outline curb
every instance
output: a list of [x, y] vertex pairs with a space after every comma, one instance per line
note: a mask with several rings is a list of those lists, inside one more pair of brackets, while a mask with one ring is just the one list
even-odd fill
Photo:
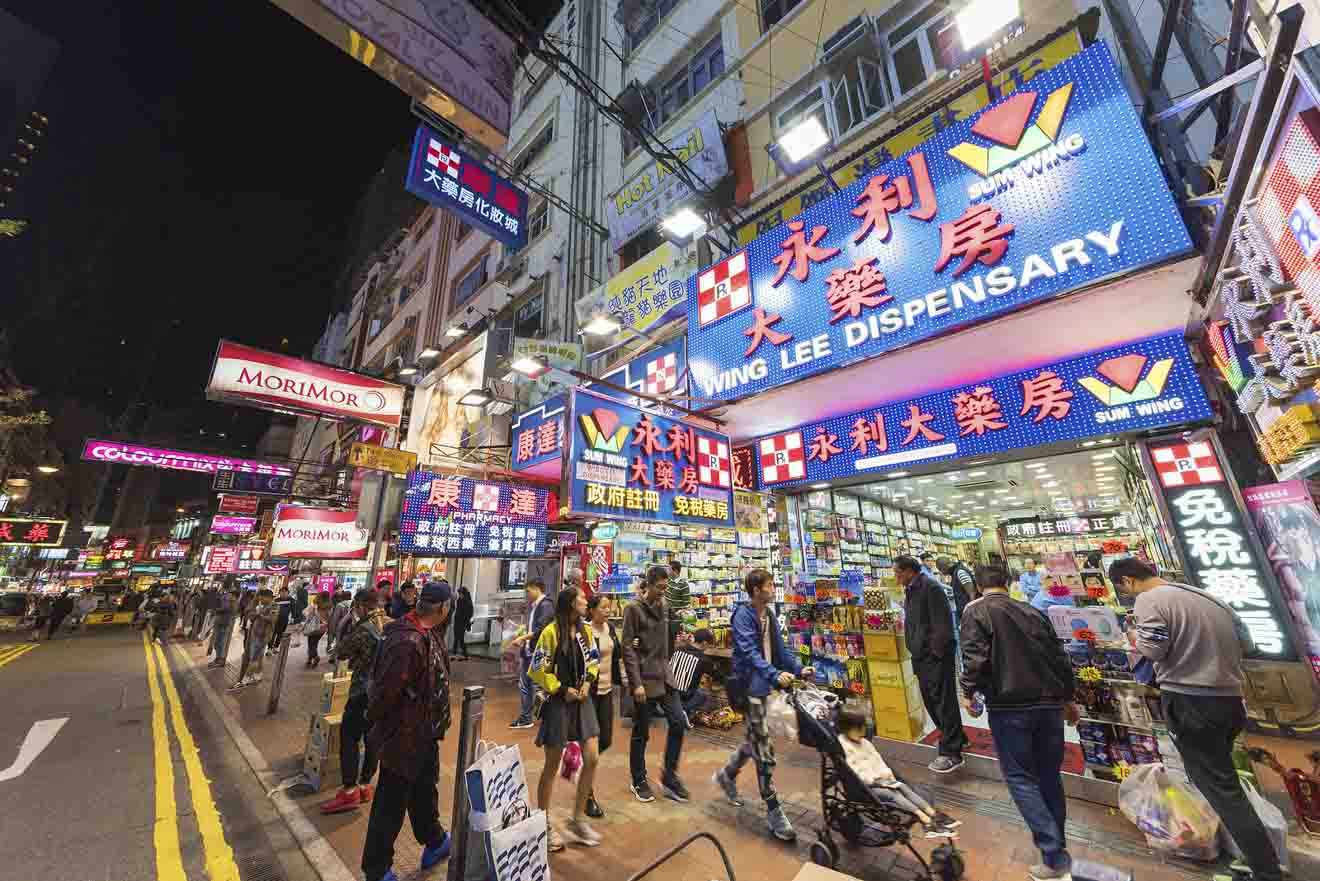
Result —
[[200, 671], [196, 662], [181, 646], [171, 642], [170, 647], [181, 661], [182, 665], [198, 684], [213, 709], [222, 721], [226, 730], [264, 792], [271, 793], [270, 798], [304, 856], [322, 881], [357, 881], [358, 877], [306, 817], [301, 808], [282, 791], [274, 791], [281, 781], [236, 718]]

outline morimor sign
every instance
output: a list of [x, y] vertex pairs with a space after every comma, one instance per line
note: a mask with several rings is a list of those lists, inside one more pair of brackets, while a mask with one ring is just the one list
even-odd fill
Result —
[[290, 505], [277, 507], [274, 519], [272, 540], [269, 556], [276, 558], [349, 559], [364, 559], [367, 555], [369, 537], [366, 530], [358, 528], [356, 524], [356, 511], [338, 511]]
[[221, 341], [207, 388], [207, 398], [281, 412], [293, 412], [372, 423], [394, 428], [401, 424], [405, 393], [403, 386], [335, 367], [266, 351], [227, 341]]

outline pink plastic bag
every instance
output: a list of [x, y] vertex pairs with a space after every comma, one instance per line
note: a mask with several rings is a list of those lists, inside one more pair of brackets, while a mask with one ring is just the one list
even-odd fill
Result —
[[566, 780], [575, 781], [582, 766], [582, 758], [581, 747], [578, 742], [569, 742], [562, 753], [559, 771], [560, 775]]

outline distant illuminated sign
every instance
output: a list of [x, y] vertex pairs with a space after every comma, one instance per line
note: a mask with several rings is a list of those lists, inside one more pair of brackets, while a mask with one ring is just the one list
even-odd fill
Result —
[[111, 441], [88, 439], [85, 443], [82, 455], [82, 460], [166, 469], [212, 473], [222, 469], [227, 469], [257, 474], [288, 475], [292, 472], [288, 466], [274, 463], [177, 450], [141, 446]]

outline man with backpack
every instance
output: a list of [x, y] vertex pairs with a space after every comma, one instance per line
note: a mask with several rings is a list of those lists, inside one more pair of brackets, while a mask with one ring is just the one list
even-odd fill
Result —
[[399, 881], [392, 868], [394, 844], [407, 812], [414, 836], [423, 849], [420, 866], [427, 870], [450, 855], [450, 837], [440, 822], [438, 798], [439, 761], [438, 744], [450, 726], [449, 686], [449, 660], [444, 643], [444, 625], [450, 613], [452, 595], [448, 583], [430, 582], [420, 591], [414, 608], [388, 625], [372, 668], [367, 715], [372, 727], [367, 738], [380, 757], [380, 778], [372, 799], [372, 808], [361, 861], [366, 881]]
[[1113, 560], [1107, 573], [1118, 592], [1136, 597], [1134, 609], [1135, 629], [1129, 637], [1136, 650], [1153, 663], [1168, 728], [1191, 781], [1210, 804], [1245, 857], [1255, 881], [1281, 881], [1281, 862], [1270, 836], [1243, 789], [1232, 758], [1235, 741], [1246, 725], [1247, 717], [1242, 698], [1242, 656], [1254, 649], [1254, 642], [1244, 623], [1230, 607], [1201, 589], [1161, 579], [1153, 566], [1132, 556]]
[[[375, 658], [383, 639], [384, 613], [378, 606], [378, 596], [375, 590], [365, 588], [353, 597], [352, 623], [341, 639], [338, 648], [338, 657], [346, 661], [352, 675], [348, 700], [342, 715], [340, 746], [342, 786], [334, 798], [322, 804], [320, 808], [323, 814], [337, 813], [355, 809], [372, 801], [374, 790], [370, 782], [377, 768], [377, 755], [367, 735], [369, 726], [367, 716], [369, 683]], [[359, 765], [359, 744], [364, 741], [366, 746]]]

